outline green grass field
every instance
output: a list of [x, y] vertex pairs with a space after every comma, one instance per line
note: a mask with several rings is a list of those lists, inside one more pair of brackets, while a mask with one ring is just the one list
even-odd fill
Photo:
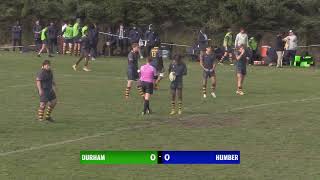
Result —
[[[41, 123], [36, 120], [36, 113], [39, 102], [35, 87], [35, 76], [39, 69], [43, 58], [38, 58], [33, 54], [17, 54], [6, 52], [0, 52], [1, 69], [0, 74], [0, 113], [0, 179], [28, 179], [32, 180], [41, 179], [122, 179], [126, 180], [175, 179], [251, 179], [255, 180], [268, 179], [293, 179], [320, 179], [320, 114], [319, 110], [320, 94], [320, 70], [313, 69], [249, 67], [245, 87], [247, 95], [241, 97], [235, 95], [235, 86], [234, 67], [218, 65], [217, 70], [218, 86], [216, 99], [209, 98], [204, 101], [201, 97], [201, 72], [198, 63], [188, 62], [188, 74], [185, 79], [184, 100], [184, 115], [170, 117], [169, 84], [167, 77], [162, 81], [160, 89], [152, 98], [151, 103], [154, 115], [141, 117], [142, 103], [137, 91], [133, 89], [130, 100], [126, 103], [123, 96], [126, 83], [126, 58], [101, 58], [91, 63], [92, 72], [74, 71], [70, 67], [75, 61], [74, 57], [55, 56], [52, 60], [58, 91], [58, 104], [53, 114], [56, 123]], [[79, 154], [80, 150], [241, 150], [241, 165], [85, 165], [80, 165]]]

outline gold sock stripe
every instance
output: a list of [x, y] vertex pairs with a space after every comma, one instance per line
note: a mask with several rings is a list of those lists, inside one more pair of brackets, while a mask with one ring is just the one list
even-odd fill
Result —
[[203, 85], [202, 90], [203, 94], [206, 94], [206, 87], [204, 86]]
[[179, 109], [180, 111], [182, 108], [182, 102], [180, 102], [178, 103]]
[[141, 87], [136, 88], [138, 89], [139, 95], [144, 96], [144, 93]]
[[44, 109], [38, 109], [38, 113], [37, 113], [39, 118], [43, 117], [44, 113]]
[[172, 110], [175, 110], [175, 102], [173, 100], [171, 103]]
[[129, 95], [129, 93], [131, 88], [129, 87], [127, 87], [125, 91], [125, 96], [128, 97]]

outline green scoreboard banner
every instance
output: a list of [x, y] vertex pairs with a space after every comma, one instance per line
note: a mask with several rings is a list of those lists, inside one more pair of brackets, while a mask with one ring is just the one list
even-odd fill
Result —
[[138, 164], [240, 164], [240, 151], [80, 151], [80, 163], [83, 164]]

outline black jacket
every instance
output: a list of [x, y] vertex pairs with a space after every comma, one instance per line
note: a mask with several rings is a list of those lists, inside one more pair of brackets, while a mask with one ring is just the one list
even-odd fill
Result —
[[12, 39], [21, 39], [22, 37], [22, 29], [20, 25], [16, 25], [14, 26], [13, 26], [11, 30], [12, 32]]
[[276, 51], [284, 51], [285, 42], [282, 40], [284, 38], [281, 36], [277, 36], [276, 41]]

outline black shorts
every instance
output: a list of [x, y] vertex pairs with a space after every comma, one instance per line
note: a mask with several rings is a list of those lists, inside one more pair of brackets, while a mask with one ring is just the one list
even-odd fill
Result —
[[57, 39], [55, 38], [51, 39], [48, 40], [49, 44], [57, 45]]
[[89, 56], [90, 52], [90, 50], [88, 49], [81, 49], [81, 56], [85, 57]]
[[153, 93], [154, 84], [149, 82], [146, 82], [142, 81], [141, 84], [142, 89], [144, 93], [154, 94]]
[[170, 87], [172, 90], [181, 89], [183, 88], [183, 82], [181, 81], [174, 81], [172, 82], [171, 83]]
[[139, 80], [139, 75], [137, 71], [137, 69], [129, 68], [127, 72], [128, 80], [132, 80], [137, 81], [138, 78]]
[[215, 76], [215, 71], [209, 72], [211, 71], [203, 71], [203, 78], [205, 79], [210, 78]]
[[52, 101], [56, 99], [56, 95], [54, 91], [52, 90], [43, 90], [43, 94], [44, 95], [40, 96], [40, 102], [44, 102], [46, 103]]
[[42, 44], [48, 45], [48, 40], [42, 40]]
[[238, 73], [242, 75], [246, 75], [247, 74], [246, 67], [236, 67], [236, 73]]
[[74, 37], [73, 39], [73, 43], [75, 43], [79, 44], [80, 42], [80, 37]]
[[233, 48], [230, 46], [226, 47], [224, 47], [224, 52], [226, 52], [230, 54], [231, 53], [233, 53]]
[[73, 39], [65, 38], [64, 39], [64, 43], [69, 44], [73, 44]]

